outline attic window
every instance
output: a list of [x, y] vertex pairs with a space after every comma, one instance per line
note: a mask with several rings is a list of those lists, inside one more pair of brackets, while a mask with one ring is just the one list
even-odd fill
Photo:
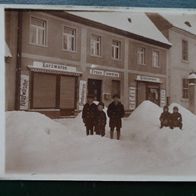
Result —
[[128, 18], [128, 22], [131, 23], [132, 22], [131, 18]]
[[189, 21], [185, 21], [185, 23], [188, 27], [192, 27], [192, 26]]

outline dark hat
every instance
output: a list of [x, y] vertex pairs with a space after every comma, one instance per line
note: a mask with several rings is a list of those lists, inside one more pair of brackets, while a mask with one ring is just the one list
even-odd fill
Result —
[[115, 98], [119, 98], [121, 97], [117, 94], [114, 94], [112, 98], [114, 99]]
[[175, 106], [174, 105], [173, 110], [179, 110], [177, 106]]
[[88, 97], [86, 98], [90, 98], [94, 99], [96, 97], [94, 95], [90, 94], [86, 96]]
[[166, 104], [163, 109], [168, 109], [169, 111], [169, 108]]
[[104, 103], [103, 102], [99, 102], [98, 105], [99, 106], [100, 105], [104, 107]]

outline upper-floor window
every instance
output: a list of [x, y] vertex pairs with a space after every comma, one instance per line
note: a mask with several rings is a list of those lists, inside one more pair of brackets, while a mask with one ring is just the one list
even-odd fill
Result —
[[91, 55], [96, 56], [101, 56], [101, 36], [93, 35], [91, 35], [90, 44], [90, 49]]
[[189, 84], [188, 79], [185, 79], [185, 77], [182, 81], [182, 98], [187, 99], [189, 97], [189, 93], [188, 88]]
[[188, 61], [188, 41], [184, 40], [182, 40], [182, 60]]
[[137, 64], [141, 65], [145, 65], [145, 52], [146, 52], [144, 47], [140, 47], [142, 48], [138, 48], [137, 51]]
[[120, 59], [120, 57], [121, 53], [120, 55], [121, 49], [121, 42], [119, 41], [113, 40], [112, 43], [112, 58], [115, 59]]
[[76, 30], [72, 28], [64, 26], [63, 33], [63, 49], [69, 51], [76, 51]]
[[160, 66], [159, 57], [160, 59], [159, 55], [159, 52], [157, 51], [152, 51], [152, 66], [156, 68], [159, 68]]
[[47, 21], [39, 18], [33, 17], [31, 17], [30, 26], [30, 43], [33, 44], [40, 46], [46, 46], [47, 27]]

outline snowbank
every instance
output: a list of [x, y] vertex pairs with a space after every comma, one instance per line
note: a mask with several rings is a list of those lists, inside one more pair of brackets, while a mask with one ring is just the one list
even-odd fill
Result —
[[148, 101], [144, 101], [128, 118], [123, 119], [122, 137], [120, 141], [109, 139], [109, 128], [106, 129], [106, 137], [94, 136], [85, 136], [85, 128], [81, 119], [81, 112], [76, 118], [62, 119], [54, 121], [39, 113], [23, 112], [7, 112], [6, 129], [6, 156], [7, 172], [14, 172], [42, 173], [103, 174], [116, 174], [123, 175], [144, 174], [169, 175], [173, 172], [174, 175], [179, 175], [179, 171], [185, 175], [189, 174], [196, 175], [196, 170], [194, 166], [196, 163], [196, 153], [195, 149], [196, 141], [196, 116], [178, 104], [172, 104], [169, 109], [172, 110], [173, 106], [178, 106], [183, 118], [183, 130], [176, 128], [172, 130], [168, 128], [159, 129], [159, 117], [163, 109]]

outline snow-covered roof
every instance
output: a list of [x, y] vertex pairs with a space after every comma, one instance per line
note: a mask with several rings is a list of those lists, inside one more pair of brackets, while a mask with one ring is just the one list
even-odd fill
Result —
[[169, 14], [166, 13], [162, 14], [164, 13], [160, 14], [170, 23], [173, 25], [173, 26], [186, 31], [192, 34], [195, 34], [196, 36], [196, 14], [179, 13]]
[[96, 22], [112, 27], [118, 29], [137, 35], [156, 41], [166, 44], [171, 45], [170, 43], [145, 14], [146, 13], [120, 12], [90, 12], [72, 11], [67, 13], [77, 16]]

